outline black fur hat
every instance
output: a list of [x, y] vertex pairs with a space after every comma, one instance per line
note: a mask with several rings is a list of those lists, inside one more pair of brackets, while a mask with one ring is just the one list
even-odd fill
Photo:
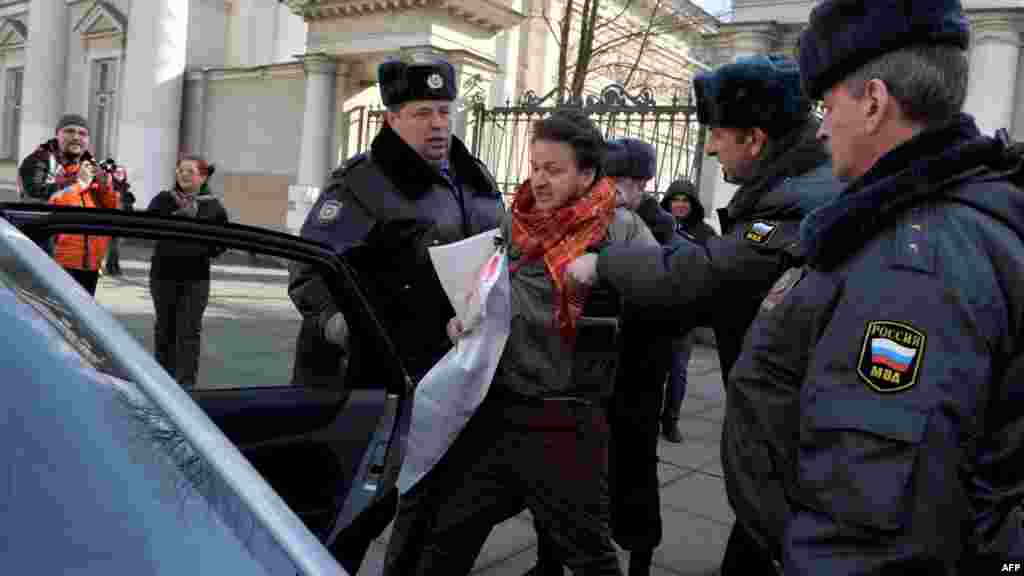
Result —
[[734, 128], [760, 128], [770, 136], [777, 137], [785, 134], [808, 118], [811, 106], [810, 100], [803, 94], [800, 84], [800, 74], [795, 61], [787, 57], [775, 55], [758, 55], [738, 59], [709, 72], [702, 72], [696, 75], [693, 81], [694, 92], [696, 97], [698, 120], [701, 124]]
[[656, 173], [656, 150], [651, 144], [635, 138], [621, 138], [609, 141], [605, 161], [605, 175], [612, 177], [622, 177], [646, 180], [654, 177]]
[[378, 70], [381, 98], [385, 106], [391, 106], [417, 100], [445, 100], [452, 101], [457, 98], [458, 89], [453, 66], [446, 61], [440, 59], [428, 62], [406, 63], [396, 59], [386, 61], [379, 65]]
[[808, 25], [799, 38], [799, 60], [804, 89], [811, 98], [820, 99], [826, 91], [865, 64], [883, 54], [915, 44], [951, 44], [966, 50], [969, 44], [970, 28], [959, 0], [826, 0], [813, 9]]

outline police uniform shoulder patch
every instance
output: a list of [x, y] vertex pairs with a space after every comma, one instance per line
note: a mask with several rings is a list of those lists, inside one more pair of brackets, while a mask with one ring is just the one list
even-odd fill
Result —
[[328, 224], [334, 222], [339, 216], [343, 203], [337, 200], [326, 200], [320, 207], [318, 214], [318, 219], [321, 224]]
[[765, 244], [771, 239], [778, 227], [775, 223], [764, 221], [754, 221], [747, 229], [744, 236], [747, 240], [755, 244], [761, 245]]
[[866, 326], [857, 367], [858, 376], [873, 390], [880, 393], [905, 391], [913, 387], [918, 381], [926, 344], [926, 333], [904, 322], [888, 321], [869, 321]]
[[784, 299], [786, 295], [805, 275], [805, 271], [802, 267], [798, 268], [794, 267], [787, 270], [775, 283], [762, 302], [761, 307], [761, 311], [770, 311], [775, 307]]

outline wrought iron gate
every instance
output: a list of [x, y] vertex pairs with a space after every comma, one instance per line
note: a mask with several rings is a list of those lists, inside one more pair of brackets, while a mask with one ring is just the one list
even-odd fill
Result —
[[[659, 105], [648, 88], [632, 96], [620, 85], [612, 84], [595, 96], [589, 96], [581, 102], [569, 101], [558, 103], [554, 91], [544, 96], [538, 96], [530, 90], [524, 93], [518, 104], [487, 108], [479, 104], [467, 111], [466, 143], [470, 150], [490, 168], [502, 192], [509, 198], [519, 184], [529, 177], [529, 143], [533, 123], [562, 108], [575, 107], [590, 116], [607, 138], [635, 137], [653, 144], [657, 151], [657, 174], [649, 186], [650, 191], [663, 193], [670, 183], [678, 179], [688, 179], [699, 187], [704, 138], [704, 132], [697, 122], [695, 106], [676, 97], [667, 105]], [[359, 112], [356, 150], [366, 150], [382, 121], [383, 111], [364, 109]]]

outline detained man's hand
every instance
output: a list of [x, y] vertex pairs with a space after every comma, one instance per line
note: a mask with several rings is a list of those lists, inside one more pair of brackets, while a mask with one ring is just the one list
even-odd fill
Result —
[[461, 321], [456, 317], [452, 317], [447, 326], [447, 332], [448, 336], [453, 343], [457, 343], [460, 338], [467, 332]]
[[597, 268], [597, 254], [588, 253], [581, 256], [569, 263], [566, 269], [566, 275], [570, 280], [590, 286], [596, 283], [598, 279]]

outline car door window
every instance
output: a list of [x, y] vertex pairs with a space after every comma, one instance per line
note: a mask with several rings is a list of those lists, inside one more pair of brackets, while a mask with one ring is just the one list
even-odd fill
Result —
[[114, 574], [149, 564], [153, 574], [297, 574], [296, 567], [213, 466], [209, 466], [165, 414], [116, 368], [132, 361], [107, 348], [86, 327], [74, 305], [60, 292], [69, 288], [37, 274], [0, 241], [0, 327], [6, 358], [0, 362], [0, 381], [9, 384], [0, 420], [0, 449], [7, 457], [7, 471], [0, 482], [1, 527], [7, 538], [4, 566], [24, 566], [30, 573], [65, 573], [76, 570]]
[[[191, 242], [172, 240], [151, 241], [125, 237], [119, 239], [119, 275], [102, 275], [97, 286], [96, 300], [122, 322], [133, 334], [184, 387], [199, 390], [216, 390], [294, 386], [303, 382], [293, 376], [302, 317], [288, 295], [288, 261], [243, 250], [226, 250], [197, 241]], [[340, 388], [344, 359], [339, 349], [335, 349], [333, 358]]]

